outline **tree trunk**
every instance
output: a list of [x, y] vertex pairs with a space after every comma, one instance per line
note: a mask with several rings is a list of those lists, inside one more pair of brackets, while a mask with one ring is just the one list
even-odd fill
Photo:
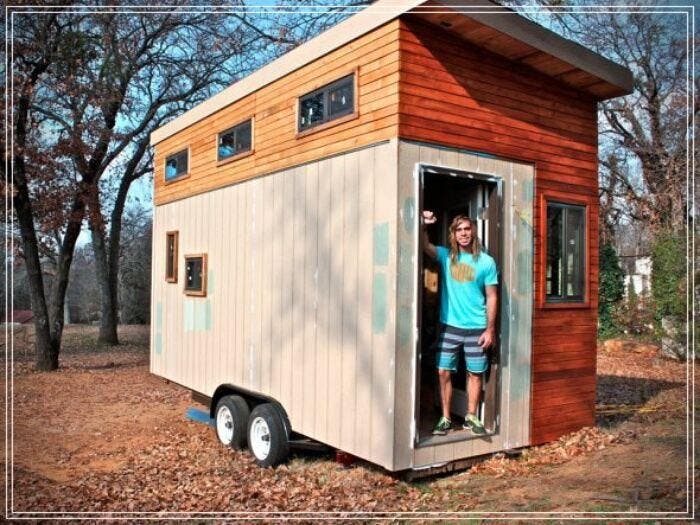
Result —
[[134, 154], [125, 167], [125, 172], [121, 179], [117, 195], [110, 219], [110, 230], [108, 242], [105, 238], [104, 226], [100, 209], [98, 196], [93, 197], [94, 207], [91, 211], [91, 230], [96, 263], [97, 273], [101, 296], [101, 314], [99, 341], [108, 344], [115, 345], [119, 344], [117, 331], [119, 306], [118, 287], [121, 240], [122, 217], [131, 183], [141, 175], [137, 169], [149, 144], [148, 139], [144, 138], [140, 141]]
[[51, 336], [49, 314], [47, 306], [42, 273], [38, 249], [38, 243], [33, 222], [33, 214], [24, 172], [24, 165], [23, 158], [17, 154], [14, 159], [14, 168], [13, 172], [15, 191], [13, 202], [19, 225], [30, 290], [30, 297], [34, 317], [35, 335], [36, 365], [39, 370], [54, 370], [58, 368], [58, 357], [60, 342], [58, 348], [54, 343]]
[[98, 341], [111, 345], [119, 345], [117, 329], [118, 322], [117, 313], [117, 306], [116, 290], [116, 278], [111, 274], [104, 231], [99, 208], [93, 208], [90, 216], [100, 215], [96, 218], [91, 217], [90, 221], [93, 249], [95, 255], [96, 273], [100, 289], [101, 309], [101, 315]]
[[[49, 312], [47, 306], [36, 232], [34, 226], [33, 213], [26, 176], [26, 168], [24, 156], [24, 146], [26, 142], [26, 127], [30, 104], [29, 97], [24, 93], [18, 100], [14, 132], [15, 146], [13, 153], [13, 165], [10, 171], [13, 184], [13, 204], [18, 219], [30, 290], [31, 303], [34, 316], [36, 359], [36, 365], [39, 370], [54, 370], [58, 368], [58, 356], [60, 345], [60, 338], [56, 341], [51, 335]], [[43, 71], [37, 69], [33, 78], [33, 84]]]

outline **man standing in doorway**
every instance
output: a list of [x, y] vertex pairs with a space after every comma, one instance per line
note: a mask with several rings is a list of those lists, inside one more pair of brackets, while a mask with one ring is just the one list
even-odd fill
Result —
[[430, 242], [425, 226], [436, 223], [435, 213], [425, 210], [423, 214], [421, 241], [424, 252], [439, 263], [440, 271], [440, 329], [436, 345], [436, 361], [438, 372], [442, 414], [433, 431], [433, 435], [444, 435], [451, 430], [450, 408], [452, 399], [451, 374], [457, 371], [458, 353], [463, 348], [467, 373], [468, 412], [463, 426], [476, 434], [485, 434], [484, 426], [477, 416], [477, 409], [482, 386], [482, 377], [488, 367], [488, 357], [485, 350], [495, 343], [495, 326], [497, 307], [497, 271], [494, 259], [483, 252], [474, 221], [465, 215], [458, 215], [452, 221], [449, 228], [449, 248], [434, 245]]

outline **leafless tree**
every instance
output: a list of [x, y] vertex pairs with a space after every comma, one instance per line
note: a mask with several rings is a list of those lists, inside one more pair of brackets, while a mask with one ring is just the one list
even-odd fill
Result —
[[[12, 7], [13, 29], [10, 69], [13, 78], [11, 100], [13, 202], [22, 241], [21, 255], [26, 259], [37, 332], [37, 364], [40, 369], [57, 369], [63, 326], [65, 296], [74, 249], [85, 218], [91, 231], [102, 301], [100, 339], [110, 343], [118, 342], [116, 333], [121, 219], [131, 183], [150, 170], [148, 137], [155, 128], [259, 66], [260, 61], [273, 57], [316, 31], [307, 21], [325, 18], [327, 25], [346, 15], [342, 12], [302, 12], [302, 22], [296, 21], [294, 12], [232, 11], [223, 3], [205, 8], [175, 7], [166, 9], [89, 6], [62, 11], [60, 4], [42, 14], [28, 13], [21, 7]], [[46, 300], [41, 264], [43, 246], [57, 254], [50, 302]], [[274, 25], [286, 18], [289, 24]]]
[[[594, 9], [582, 2], [547, 0], [537, 3], [542, 9], [534, 15], [538, 22], [548, 21], [555, 30], [630, 69], [634, 76], [634, 93], [610, 100], [600, 104], [599, 123], [601, 134], [600, 160], [601, 222], [604, 234], [609, 233], [623, 220], [642, 221], [654, 230], [679, 231], [684, 227], [688, 218], [688, 196], [686, 190], [690, 167], [688, 163], [688, 139], [694, 131], [690, 127], [699, 107], [691, 96], [693, 85], [698, 86], [698, 78], [691, 78], [689, 56], [693, 39], [686, 29], [687, 15], [682, 12], [624, 5], [629, 3], [606, 3], [606, 9]], [[525, 2], [505, 2], [510, 5], [522, 6]]]

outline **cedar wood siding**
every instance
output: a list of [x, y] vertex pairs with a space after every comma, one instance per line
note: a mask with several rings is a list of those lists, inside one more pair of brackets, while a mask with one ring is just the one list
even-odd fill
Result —
[[[598, 234], [597, 125], [596, 102], [591, 96], [571, 89], [553, 79], [472, 45], [409, 15], [401, 19], [400, 40], [399, 137], [462, 148], [533, 163], [535, 167], [535, 235], [533, 337], [531, 408], [531, 444], [540, 444], [594, 422], [598, 261]], [[583, 202], [589, 206], [587, 218], [589, 304], [582, 308], [543, 308], [543, 273], [542, 248], [544, 225], [542, 206], [544, 194], [566, 201]]]
[[[158, 205], [216, 189], [240, 181], [267, 174], [397, 136], [398, 114], [398, 69], [399, 59], [398, 20], [393, 20], [295, 71], [267, 85], [160, 142], [156, 146], [154, 186], [154, 203]], [[357, 98], [358, 117], [350, 120], [339, 119], [340, 123], [297, 137], [297, 103], [298, 97], [353, 72], [357, 71], [356, 86], [359, 92]], [[236, 160], [219, 163], [217, 159], [217, 134], [253, 116], [253, 153]], [[190, 176], [164, 184], [164, 157], [187, 147], [190, 147]]]

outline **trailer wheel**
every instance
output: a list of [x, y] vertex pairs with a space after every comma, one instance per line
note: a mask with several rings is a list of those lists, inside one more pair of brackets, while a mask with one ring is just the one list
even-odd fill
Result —
[[263, 403], [255, 407], [251, 414], [248, 426], [248, 444], [257, 464], [263, 467], [275, 466], [285, 460], [289, 453], [289, 442], [282, 416], [276, 408], [271, 403]]
[[237, 450], [242, 449], [246, 443], [246, 431], [250, 415], [250, 411], [246, 402], [242, 397], [235, 395], [228, 395], [221, 398], [217, 404], [215, 414], [216, 432], [219, 439], [223, 444]]

